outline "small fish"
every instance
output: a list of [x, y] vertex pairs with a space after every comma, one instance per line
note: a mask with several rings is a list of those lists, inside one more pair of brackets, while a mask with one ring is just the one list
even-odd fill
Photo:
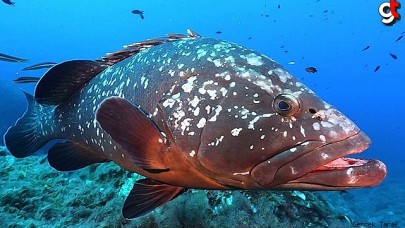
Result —
[[305, 71], [309, 73], [316, 73], [318, 70], [316, 68], [311, 66], [312, 67], [309, 67], [305, 68]]
[[15, 3], [10, 1], [11, 0], [2, 0], [3, 2], [9, 5], [13, 5], [14, 7]]
[[281, 7], [281, 5], [279, 3], [277, 7], [279, 10]]
[[221, 31], [216, 31], [216, 34], [221, 34], [223, 32]]
[[370, 47], [371, 46], [366, 46], [366, 47], [361, 50], [363, 51], [368, 50]]
[[374, 72], [376, 72], [380, 69], [380, 65], [379, 65], [375, 67]]
[[396, 43], [397, 42], [403, 38], [403, 35], [401, 35], [396, 39]]
[[394, 54], [390, 53], [389, 54], [392, 58], [396, 60], [397, 59], [399, 58]]
[[291, 65], [293, 65], [297, 63], [294, 61], [290, 61], [286, 64]]
[[25, 62], [29, 61], [27, 59], [23, 59], [21, 58], [15, 57], [1, 53], [0, 54], [0, 61], [15, 62]]
[[248, 40], [251, 40], [252, 38], [253, 37], [248, 37]]
[[20, 84], [29, 83], [37, 83], [40, 79], [40, 77], [24, 76], [25, 77], [20, 77], [12, 81], [15, 83], [22, 83]]
[[140, 19], [144, 19], [144, 11], [138, 10], [133, 10], [131, 11], [133, 14], [137, 14], [142, 18]]
[[31, 66], [23, 68], [22, 70], [25, 71], [32, 70], [36, 70], [41, 69], [48, 68], [52, 67], [58, 63], [52, 62], [43, 62], [41, 63], [35, 64]]
[[30, 156], [52, 139], [66, 139], [53, 145], [47, 153], [49, 165], [60, 171], [72, 171], [97, 163], [113, 162], [129, 171], [140, 174], [146, 178], [136, 181], [123, 206], [123, 216], [128, 219], [141, 216], [172, 200], [189, 188], [220, 190], [238, 189], [263, 190], [268, 189], [291, 190], [342, 190], [354, 188], [375, 186], [382, 182], [386, 174], [386, 166], [380, 161], [372, 159], [349, 158], [345, 156], [364, 151], [370, 145], [370, 139], [350, 120], [334, 107], [328, 104], [271, 58], [234, 43], [207, 37], [189, 35], [185, 38], [179, 37], [153, 39], [128, 45], [125, 49], [110, 54], [98, 60], [72, 60], [61, 63], [48, 70], [37, 84], [33, 96], [25, 92], [28, 103], [27, 111], [4, 135], [5, 145], [13, 156], [20, 158]]

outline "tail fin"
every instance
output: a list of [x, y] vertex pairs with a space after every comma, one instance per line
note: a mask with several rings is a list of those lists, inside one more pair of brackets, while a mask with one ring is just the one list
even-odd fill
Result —
[[[28, 102], [28, 107], [25, 113], [21, 118], [17, 120], [15, 126], [10, 127], [4, 136], [4, 142], [6, 146], [12, 155], [18, 158], [26, 157], [31, 155], [53, 138], [52, 135], [54, 133], [49, 131], [53, 128], [47, 129], [50, 128], [46, 125], [53, 124], [54, 121], [50, 121], [54, 118], [52, 115], [54, 107], [49, 107], [43, 106], [37, 103], [32, 95], [25, 92], [24, 93]], [[49, 115], [48, 118], [44, 118], [43, 115]], [[52, 110], [46, 110], [51, 108]]]

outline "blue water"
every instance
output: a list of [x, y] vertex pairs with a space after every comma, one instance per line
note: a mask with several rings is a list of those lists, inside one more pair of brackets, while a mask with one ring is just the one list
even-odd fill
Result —
[[[391, 26], [386, 26], [381, 23], [377, 7], [383, 2], [362, 0], [350, 1], [247, 1], [243, 0], [233, 1], [218, 0], [212, 1], [179, 0], [165, 1], [141, 0], [103, 1], [89, 0], [51, 1], [47, 0], [25, 1], [16, 1], [15, 7], [0, 3], [0, 52], [29, 59], [29, 63], [18, 63], [0, 62], [0, 135], [24, 112], [26, 103], [20, 88], [32, 92], [34, 86], [13, 84], [12, 80], [19, 76], [40, 76], [44, 71], [22, 72], [22, 68], [31, 64], [46, 61], [59, 62], [72, 59], [96, 59], [108, 52], [117, 50], [126, 44], [171, 33], [184, 33], [188, 27], [204, 36], [214, 37], [238, 43], [263, 53], [280, 63], [324, 99], [335, 106], [353, 120], [369, 135], [373, 142], [372, 146], [360, 156], [383, 160], [388, 168], [388, 174], [384, 183], [372, 190], [385, 189], [404, 189], [405, 177], [405, 156], [403, 145], [405, 138], [405, 121], [403, 117], [405, 112], [405, 38], [397, 42], [395, 41], [405, 30], [405, 20], [400, 20]], [[142, 9], [145, 13], [145, 20], [130, 12], [134, 9]], [[304, 69], [309, 66], [315, 66], [319, 71], [315, 74], [308, 74]], [[367, 197], [367, 190], [362, 190], [358, 197]], [[404, 200], [395, 194], [391, 200]], [[405, 16], [405, 7], [397, 11]], [[286, 65], [290, 61], [296, 61], [296, 65]], [[397, 55], [398, 59], [393, 59], [389, 53]], [[375, 66], [381, 66], [379, 71], [374, 72]], [[396, 211], [397, 214], [405, 214], [405, 211]], [[369, 44], [369, 50], [362, 51]], [[373, 197], [379, 197], [377, 192]]]

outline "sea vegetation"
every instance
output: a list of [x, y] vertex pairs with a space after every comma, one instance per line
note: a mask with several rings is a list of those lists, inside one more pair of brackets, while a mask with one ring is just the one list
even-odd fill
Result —
[[152, 227], [261, 227], [350, 227], [350, 222], [347, 216], [336, 210], [317, 193], [298, 191], [221, 191], [189, 190], [174, 200], [146, 215], [136, 219], [130, 220], [124, 219], [121, 214], [121, 207], [134, 182], [142, 177], [124, 170], [113, 163], [97, 164], [72, 172], [59, 172], [50, 167], [44, 154], [21, 159], [17, 159], [10, 155], [4, 147], [0, 147], [0, 182], [1, 186], [0, 197], [0, 227], [10, 227], [14, 228], [27, 227]]

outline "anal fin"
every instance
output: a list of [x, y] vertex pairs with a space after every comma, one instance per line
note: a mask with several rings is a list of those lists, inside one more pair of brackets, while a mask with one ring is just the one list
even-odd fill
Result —
[[109, 161], [107, 158], [96, 152], [82, 145], [82, 144], [70, 141], [66, 141], [61, 143], [56, 143], [48, 152], [48, 160], [50, 165], [57, 170], [62, 171], [71, 171], [86, 167], [86, 166], [91, 165], [97, 163], [101, 163]]
[[173, 186], [159, 182], [149, 178], [145, 178], [137, 181], [134, 185], [124, 204], [123, 211], [123, 216], [128, 219], [129, 219], [141, 216], [170, 201], [178, 196], [183, 193], [185, 189], [183, 187]]

